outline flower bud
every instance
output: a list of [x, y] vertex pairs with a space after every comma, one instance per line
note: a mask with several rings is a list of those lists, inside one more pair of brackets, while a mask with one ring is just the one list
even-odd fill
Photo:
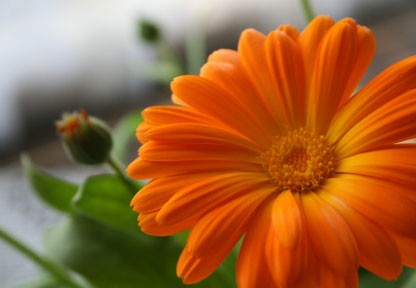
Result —
[[68, 113], [64, 113], [61, 120], [56, 122], [57, 131], [59, 132], [63, 145], [70, 158], [79, 163], [89, 165], [99, 164], [106, 161], [110, 153], [112, 146], [112, 137], [106, 124], [100, 120], [96, 118], [88, 116], [84, 109], [78, 112]]

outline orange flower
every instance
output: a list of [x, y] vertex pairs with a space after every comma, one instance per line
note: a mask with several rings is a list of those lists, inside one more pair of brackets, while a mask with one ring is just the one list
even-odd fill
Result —
[[237, 51], [222, 49], [211, 54], [200, 76], [181, 76], [172, 81], [173, 101], [181, 106], [155, 106], [143, 111], [145, 122], [137, 129], [137, 136], [144, 145], [139, 150], [140, 157], [129, 165], [128, 174], [135, 179], [153, 179], [131, 200], [134, 210], [140, 212], [139, 224], [144, 232], [154, 235], [170, 235], [191, 228], [187, 244], [178, 262], [177, 273], [186, 283], [195, 283], [207, 277], [217, 268], [241, 237], [245, 235], [237, 261], [237, 283], [240, 288], [269, 287], [358, 287], [357, 269], [360, 265], [384, 279], [396, 279], [402, 271], [402, 265], [416, 267], [416, 145], [401, 143], [416, 136], [416, 57], [411, 57], [395, 64], [380, 74], [355, 95], [350, 97], [367, 69], [375, 51], [375, 40], [371, 31], [348, 18], [335, 23], [328, 15], [315, 18], [301, 34], [292, 26], [284, 25], [266, 36], [250, 28], [242, 33]]

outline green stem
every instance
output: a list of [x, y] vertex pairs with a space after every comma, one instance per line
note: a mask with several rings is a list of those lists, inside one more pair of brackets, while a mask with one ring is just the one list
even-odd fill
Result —
[[206, 58], [206, 47], [205, 49], [206, 42], [205, 37], [206, 37], [202, 21], [199, 18], [199, 24], [196, 20], [194, 26], [188, 27], [187, 34], [185, 40], [185, 52], [187, 67], [187, 74], [199, 75], [200, 70], [204, 63]]
[[7, 243], [23, 254], [44, 269], [49, 273], [57, 280], [64, 284], [68, 287], [77, 288], [83, 287], [76, 283], [76, 281], [72, 278], [68, 272], [51, 261], [42, 257], [25, 245], [2, 229], [0, 227], [0, 239], [2, 239]]
[[160, 62], [164, 63], [165, 62], [170, 63], [171, 67], [172, 67], [168, 73], [164, 73], [165, 76], [164, 83], [168, 88], [170, 85], [170, 83], [174, 77], [185, 74], [184, 69], [181, 63], [181, 61], [171, 44], [163, 37], [161, 37], [161, 38], [158, 42], [156, 47], [158, 50], [159, 58]]
[[132, 179], [128, 178], [128, 177], [124, 171], [123, 167], [121, 163], [118, 159], [113, 156], [109, 156], [107, 160], [107, 163], [114, 171], [120, 178], [131, 191], [132, 191], [133, 195], [138, 191], [138, 187], [137, 187]]
[[158, 44], [157, 48], [159, 51], [160, 56], [162, 59], [170, 62], [177, 66], [179, 70], [182, 70], [181, 63], [181, 62], [176, 53], [174, 49], [166, 39], [162, 37], [159, 41]]
[[309, 0], [301, 0], [302, 5], [305, 16], [308, 23], [313, 20], [313, 19], [315, 16], [312, 8], [310, 4]]

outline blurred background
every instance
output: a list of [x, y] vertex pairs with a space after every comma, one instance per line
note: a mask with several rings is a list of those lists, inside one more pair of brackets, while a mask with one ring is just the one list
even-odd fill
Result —
[[[73, 165], [67, 160], [57, 139], [54, 124], [63, 111], [70, 111], [81, 107], [111, 123], [115, 123], [124, 113], [134, 110], [138, 111], [149, 105], [168, 103], [170, 96], [167, 83], [175, 75], [183, 73], [197, 73], [207, 54], [219, 48], [236, 48], [239, 34], [243, 29], [251, 27], [267, 33], [281, 24], [291, 24], [302, 30], [306, 24], [299, 1], [287, 0], [148, 0], [127, 0], [123, 1], [107, 0], [31, 0], [0, 0], [0, 225], [37, 250], [42, 250], [42, 232], [62, 217], [34, 198], [24, 178], [19, 162], [19, 154], [25, 150], [39, 164], [60, 177], [78, 182], [82, 181], [86, 175], [96, 174], [106, 170], [82, 168]], [[362, 25], [368, 26], [375, 34], [377, 42], [377, 52], [372, 64], [365, 77], [363, 83], [395, 62], [416, 53], [416, 0], [310, 0], [316, 14], [327, 14], [338, 20], [344, 17], [353, 17]], [[0, 287], [13, 287], [30, 279], [38, 272], [35, 266], [9, 247], [0, 242]], [[155, 49], [155, 45], [141, 37], [139, 23], [144, 20], [158, 24], [164, 43]], [[168, 60], [174, 58], [178, 65], [170, 65]]]

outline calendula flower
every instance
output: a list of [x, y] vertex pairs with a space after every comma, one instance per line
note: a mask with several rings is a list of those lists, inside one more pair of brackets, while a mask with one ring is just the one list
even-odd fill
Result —
[[172, 81], [173, 101], [180, 106], [155, 106], [143, 111], [145, 122], [137, 129], [137, 136], [144, 145], [139, 149], [139, 156], [128, 168], [129, 176], [138, 179], [153, 179], [131, 200], [134, 210], [140, 212], [139, 224], [144, 232], [154, 235], [170, 235], [191, 228], [186, 246], [179, 259], [177, 273], [185, 283], [195, 283], [207, 277], [218, 267], [238, 241], [244, 236], [237, 262], [236, 278], [239, 287], [358, 287], [357, 269], [361, 266], [384, 279], [395, 279], [400, 275], [403, 265], [416, 267], [416, 145], [402, 143], [416, 135], [416, 57], [411, 57], [395, 64], [383, 72], [352, 96], [374, 54], [375, 42], [372, 32], [348, 18], [335, 23], [328, 15], [315, 18], [301, 34], [292, 26], [284, 25], [266, 36], [250, 28], [242, 33], [237, 51], [222, 49], [210, 55], [207, 64], [202, 67], [200, 76], [181, 76]]

